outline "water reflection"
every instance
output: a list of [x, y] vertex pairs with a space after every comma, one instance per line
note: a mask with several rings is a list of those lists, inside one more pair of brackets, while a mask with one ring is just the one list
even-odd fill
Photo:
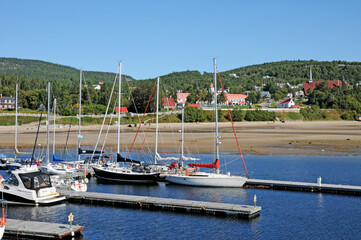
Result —
[[317, 195], [317, 199], [318, 207], [323, 209], [324, 207], [324, 201], [322, 193], [318, 193]]

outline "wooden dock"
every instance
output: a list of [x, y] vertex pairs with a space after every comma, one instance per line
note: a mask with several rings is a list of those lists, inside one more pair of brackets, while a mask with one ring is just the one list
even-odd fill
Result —
[[302, 182], [282, 181], [270, 180], [252, 179], [248, 179], [243, 188], [250, 188], [269, 189], [284, 190], [297, 191], [301, 191], [321, 193], [343, 194], [344, 195], [354, 195], [361, 196], [361, 186], [344, 185], [332, 184], [323, 184]]
[[5, 230], [5, 238], [14, 237], [17, 239], [21, 238], [32, 239], [59, 239], [75, 237], [80, 236], [83, 230], [83, 226], [72, 225], [70, 229], [70, 225], [66, 224], [50, 223], [46, 222], [28, 221], [12, 219], [7, 219]]
[[124, 207], [137, 208], [151, 210], [173, 211], [174, 212], [193, 213], [218, 216], [234, 216], [241, 218], [251, 219], [259, 216], [261, 208], [260, 206], [255, 206], [232, 204], [212, 202], [198, 201], [164, 198], [141, 196], [114, 194], [91, 192], [71, 192], [67, 191], [61, 193], [66, 196], [68, 201], [73, 202], [101, 205], [110, 205], [116, 207]]

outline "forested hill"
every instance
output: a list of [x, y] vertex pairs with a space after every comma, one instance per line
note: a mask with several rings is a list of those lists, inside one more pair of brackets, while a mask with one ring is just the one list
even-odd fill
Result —
[[[312, 66], [312, 77], [314, 81], [323, 80], [340, 80], [348, 82], [352, 85], [361, 81], [361, 62], [329, 61], [299, 61], [283, 61], [247, 66], [231, 70], [219, 69], [222, 80], [225, 88], [229, 88], [232, 93], [255, 89], [254, 86], [259, 86], [271, 81], [282, 83], [287, 82], [292, 85], [299, 84], [310, 79], [310, 66]], [[213, 78], [213, 73], [201, 73], [198, 71], [186, 71], [182, 72], [175, 72], [161, 77], [161, 86], [171, 92], [178, 89], [189, 92], [195, 89], [207, 89]], [[133, 82], [133, 84], [139, 85], [146, 82], [154, 82], [156, 79], [147, 79]]]
[[[62, 65], [52, 63], [38, 60], [32, 60], [12, 58], [0, 58], [0, 75], [10, 75], [22, 78], [23, 77], [34, 79], [37, 79], [49, 81], [55, 80], [74, 79], [79, 79], [79, 69]], [[103, 72], [87, 71], [83, 71], [85, 79], [91, 81], [89, 82], [94, 83], [98, 81], [110, 82], [114, 81], [115, 73]], [[126, 76], [122, 75], [128, 80], [134, 80], [130, 76]]]

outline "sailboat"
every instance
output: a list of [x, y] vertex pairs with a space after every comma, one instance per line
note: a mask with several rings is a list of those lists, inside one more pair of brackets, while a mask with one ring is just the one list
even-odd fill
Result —
[[159, 173], [152, 172], [147, 167], [143, 166], [141, 162], [122, 157], [120, 153], [120, 117], [121, 95], [121, 61], [119, 67], [119, 74], [118, 97], [118, 103], [119, 105], [117, 127], [117, 163], [122, 162], [130, 165], [130, 167], [122, 167], [118, 165], [108, 166], [107, 165], [101, 166], [93, 166], [96, 178], [100, 180], [115, 182], [131, 183], [144, 184], [156, 184], [155, 180]]
[[[48, 82], [48, 100], [47, 123], [47, 138], [46, 159], [45, 164], [39, 166], [40, 171], [47, 174], [51, 175], [50, 180], [51, 178], [52, 185], [59, 189], [71, 190], [83, 192], [87, 192], [87, 179], [73, 179], [73, 174], [74, 176], [79, 168], [72, 167], [68, 164], [64, 164], [50, 163], [50, 136], [49, 132], [50, 114], [50, 82]], [[55, 153], [55, 131], [56, 103], [56, 99], [54, 99], [54, 118], [53, 147], [53, 161], [58, 160], [54, 162], [60, 162], [61, 160], [56, 158]]]
[[[171, 183], [191, 186], [210, 187], [242, 187], [248, 178], [240, 176], [233, 176], [229, 173], [225, 174], [221, 174], [219, 168], [219, 162], [220, 164], [219, 155], [219, 146], [220, 144], [219, 139], [220, 137], [218, 133], [218, 124], [217, 101], [217, 86], [216, 63], [216, 59], [213, 59], [214, 71], [214, 82], [215, 92], [214, 96], [215, 108], [215, 124], [216, 129], [215, 133], [216, 145], [216, 159], [213, 163], [209, 164], [199, 164], [193, 163], [187, 164], [190, 166], [185, 172], [183, 171], [176, 174], [170, 174], [165, 176], [165, 180]], [[200, 172], [195, 170], [202, 167], [205, 168], [216, 169], [216, 173]]]

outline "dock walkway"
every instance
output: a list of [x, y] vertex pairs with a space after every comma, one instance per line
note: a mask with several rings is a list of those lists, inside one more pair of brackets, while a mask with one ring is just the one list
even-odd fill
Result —
[[70, 225], [66, 224], [51, 223], [45, 222], [32, 221], [28, 221], [12, 219], [7, 219], [5, 230], [5, 236], [8, 237], [24, 238], [41, 239], [63, 239], [63, 238], [79, 236], [83, 230], [83, 226], [73, 225], [70, 229]]
[[321, 193], [331, 193], [335, 194], [354, 195], [361, 195], [361, 186], [342, 185], [334, 184], [323, 184], [303, 182], [282, 181], [274, 180], [249, 179], [248, 179], [243, 188], [250, 188], [271, 189], [284, 190], [303, 191]]
[[206, 214], [218, 216], [227, 216], [231, 215], [236, 217], [250, 219], [259, 216], [261, 208], [260, 206], [255, 206], [232, 204], [212, 202], [199, 201], [176, 199], [129, 195], [115, 194], [91, 192], [75, 192], [65, 191], [60, 193], [67, 197], [67, 201], [74, 202], [103, 205], [110, 205], [118, 207], [127, 207], [144, 209], [169, 211], [191, 213]]

